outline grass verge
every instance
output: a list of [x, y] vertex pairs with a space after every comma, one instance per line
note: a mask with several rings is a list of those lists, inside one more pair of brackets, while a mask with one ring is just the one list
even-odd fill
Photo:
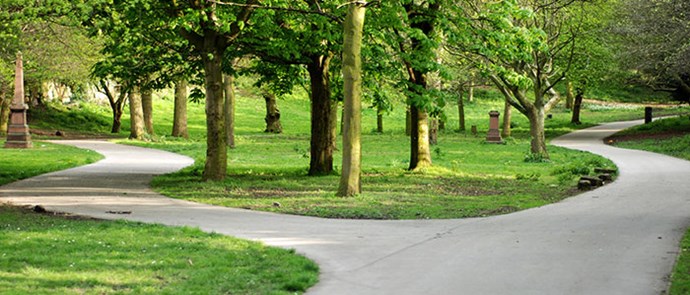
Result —
[[193, 228], [176, 228], [123, 221], [103, 221], [37, 214], [24, 209], [0, 205], [0, 290], [12, 294], [122, 294], [290, 294], [301, 293], [318, 281], [318, 266], [309, 260], [289, 250], [274, 248], [217, 234], [209, 234]]
[[[0, 185], [42, 174], [87, 164], [97, 161], [103, 158], [101, 155], [93, 151], [80, 149], [74, 147], [46, 142], [34, 141], [34, 148], [30, 149], [0, 149]], [[3, 140], [0, 145], [5, 145]]]
[[[690, 119], [686, 116], [681, 117], [658, 120], [646, 125], [641, 125], [624, 131], [615, 135], [610, 139], [619, 147], [649, 151], [659, 153], [690, 160]], [[690, 294], [690, 230], [687, 231], [680, 245], [680, 253], [671, 277], [671, 285], [669, 293], [673, 295]]]

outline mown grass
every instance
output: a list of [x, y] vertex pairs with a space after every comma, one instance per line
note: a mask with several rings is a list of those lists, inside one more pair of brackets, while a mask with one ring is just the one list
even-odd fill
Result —
[[[655, 121], [649, 124], [641, 125], [625, 130], [619, 133], [614, 136], [615, 145], [620, 147], [633, 149], [644, 150], [668, 155], [688, 160], [690, 160], [690, 121], [687, 116], [683, 116]], [[690, 294], [690, 230], [687, 231], [680, 245], [680, 254], [676, 262], [671, 278], [671, 285], [669, 293], [673, 295]]]
[[[34, 148], [30, 149], [8, 149], [0, 148], [0, 185], [42, 174], [54, 171], [61, 170], [94, 162], [103, 158], [101, 155], [92, 151], [79, 149], [74, 147], [38, 141], [33, 141]], [[0, 146], [4, 146], [4, 140], [0, 142]]]
[[123, 221], [108, 221], [76, 219], [57, 216], [39, 215], [24, 209], [0, 205], [0, 293], [9, 294], [292, 294], [301, 293], [318, 281], [318, 266], [293, 251], [268, 247], [259, 243], [246, 241], [189, 228], [176, 228]]
[[[613, 163], [594, 155], [549, 146], [552, 160], [546, 163], [533, 163], [523, 161], [529, 150], [528, 120], [522, 115], [513, 110], [513, 137], [506, 139], [507, 145], [491, 145], [483, 143], [488, 127], [488, 111], [503, 110], [503, 100], [499, 94], [490, 90], [478, 88], [474, 102], [465, 102], [466, 131], [458, 131], [457, 104], [451, 101], [445, 108], [447, 129], [439, 134], [439, 144], [432, 147], [434, 167], [415, 173], [405, 171], [409, 164], [409, 138], [404, 135], [405, 109], [401, 102], [395, 102], [393, 110], [384, 116], [384, 134], [375, 133], [376, 111], [370, 107], [363, 110], [363, 194], [353, 198], [334, 198], [339, 176], [308, 177], [310, 116], [309, 101], [303, 92], [278, 100], [284, 132], [278, 135], [264, 133], [264, 100], [246, 93], [238, 97], [236, 121], [236, 148], [228, 151], [228, 179], [222, 182], [201, 182], [205, 153], [205, 118], [202, 104], [190, 103], [188, 111], [190, 140], [167, 137], [171, 129], [173, 104], [170, 93], [159, 93], [154, 108], [155, 135], [152, 142], [122, 141], [126, 143], [172, 151], [194, 157], [195, 165], [180, 172], [156, 178], [153, 182], [154, 189], [169, 196], [219, 205], [275, 212], [337, 218], [400, 219], [471, 217], [505, 213], [555, 202], [576, 193], [574, 189], [578, 176], [591, 172], [594, 167], [612, 167]], [[586, 104], [582, 112], [582, 125], [570, 125], [571, 112], [561, 107], [551, 112], [553, 118], [546, 121], [547, 137], [551, 138], [602, 122], [643, 118], [644, 112], [642, 105]], [[340, 153], [336, 151], [334, 163], [338, 172], [341, 161]], [[468, 131], [473, 124], [478, 130], [476, 136]], [[128, 119], [125, 115], [123, 129], [127, 130]]]

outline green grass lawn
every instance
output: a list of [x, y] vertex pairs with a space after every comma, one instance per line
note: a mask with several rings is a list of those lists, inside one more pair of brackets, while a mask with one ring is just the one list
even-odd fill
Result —
[[[0, 185], [26, 178], [54, 171], [61, 170], [94, 162], [103, 158], [101, 155], [92, 151], [79, 149], [74, 147], [38, 141], [33, 141], [34, 148], [30, 149], [8, 149], [0, 148]], [[0, 146], [4, 146], [4, 140], [0, 142]]]
[[80, 219], [37, 214], [25, 209], [0, 205], [0, 293], [7, 294], [295, 294], [303, 292], [318, 281], [318, 266], [309, 260], [289, 250], [268, 247], [256, 242], [245, 241], [216, 234], [205, 233], [193, 228], [177, 228], [122, 221], [107, 221]]
[[[616, 143], [616, 146], [626, 148], [650, 151], [690, 160], [690, 119], [686, 116], [655, 121], [649, 124], [642, 125], [629, 129], [617, 134], [615, 138], [626, 139]], [[671, 277], [671, 283], [670, 294], [675, 295], [690, 294], [690, 229], [682, 241], [680, 247], [680, 254]]]
[[[384, 134], [375, 133], [376, 111], [370, 108], [363, 109], [363, 194], [353, 198], [335, 198], [338, 175], [311, 177], [306, 176], [309, 163], [309, 102], [305, 95], [297, 93], [278, 101], [284, 133], [277, 135], [263, 133], [265, 106], [262, 99], [241, 91], [237, 101], [236, 130], [237, 148], [228, 151], [228, 179], [221, 182], [201, 182], [205, 153], [205, 118], [202, 104], [190, 103], [188, 111], [190, 140], [167, 137], [171, 130], [173, 105], [170, 93], [159, 93], [154, 106], [155, 137], [152, 142], [121, 141], [126, 143], [172, 151], [194, 157], [195, 165], [180, 172], [154, 178], [153, 189], [172, 197], [219, 205], [283, 213], [338, 218], [395, 219], [456, 218], [502, 214], [555, 202], [577, 193], [574, 189], [578, 177], [600, 167], [610, 168], [614, 165], [606, 159], [586, 153], [549, 146], [552, 161], [545, 163], [524, 162], [529, 150], [528, 120], [515, 110], [513, 116], [513, 137], [506, 139], [507, 145], [492, 145], [483, 143], [488, 127], [488, 111], [503, 110], [503, 100], [497, 93], [484, 89], [477, 89], [475, 102], [465, 102], [466, 126], [476, 125], [479, 131], [475, 136], [468, 131], [458, 132], [457, 104], [446, 105], [447, 130], [440, 132], [438, 145], [432, 147], [433, 167], [421, 172], [407, 172], [409, 157], [409, 138], [404, 135], [405, 109], [400, 102], [394, 104], [393, 110], [384, 116]], [[551, 138], [601, 122], [643, 118], [643, 105], [587, 104], [582, 111], [582, 125], [570, 125], [570, 111], [560, 107], [551, 112], [553, 118], [546, 121], [547, 137]], [[104, 113], [87, 106], [81, 115], [59, 115], [63, 117], [89, 117]], [[340, 153], [336, 152], [334, 163], [338, 172], [341, 161]], [[122, 135], [127, 133], [129, 121], [125, 115]], [[673, 108], [672, 112], [685, 111]]]

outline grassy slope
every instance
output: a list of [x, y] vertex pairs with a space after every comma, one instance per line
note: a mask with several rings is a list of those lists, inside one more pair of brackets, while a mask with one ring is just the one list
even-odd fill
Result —
[[[640, 139], [618, 142], [616, 145], [621, 147], [651, 151], [685, 159], [690, 161], [690, 120], [686, 117], [675, 118], [655, 121], [650, 124], [639, 126], [620, 133], [619, 136], [632, 136], [640, 138], [644, 138], [650, 136], [654, 137], [660, 134], [674, 134], [675, 136], [663, 138]], [[672, 283], [670, 293], [674, 295], [690, 294], [690, 229], [682, 241], [680, 247], [681, 251], [671, 278]]]
[[303, 292], [317, 282], [318, 268], [313, 262], [288, 250], [267, 247], [261, 244], [204, 232], [189, 228], [175, 228], [122, 221], [77, 220], [61, 217], [41, 215], [16, 208], [0, 205], [0, 293], [7, 294], [182, 294], [291, 294]]

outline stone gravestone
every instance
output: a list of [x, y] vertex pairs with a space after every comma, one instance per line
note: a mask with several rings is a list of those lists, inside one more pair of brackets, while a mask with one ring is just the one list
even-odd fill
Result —
[[499, 126], [499, 115], [500, 115], [498, 111], [490, 111], [489, 113], [490, 117], [489, 126], [489, 130], [486, 138], [486, 142], [489, 143], [503, 143], [502, 139], [500, 135]]
[[10, 120], [7, 132], [7, 140], [5, 144], [5, 148], [31, 148], [32, 146], [31, 137], [27, 123], [27, 113], [28, 107], [24, 101], [24, 88], [23, 69], [22, 56], [19, 52], [17, 56], [15, 72], [15, 90], [13, 100], [10, 106]]

